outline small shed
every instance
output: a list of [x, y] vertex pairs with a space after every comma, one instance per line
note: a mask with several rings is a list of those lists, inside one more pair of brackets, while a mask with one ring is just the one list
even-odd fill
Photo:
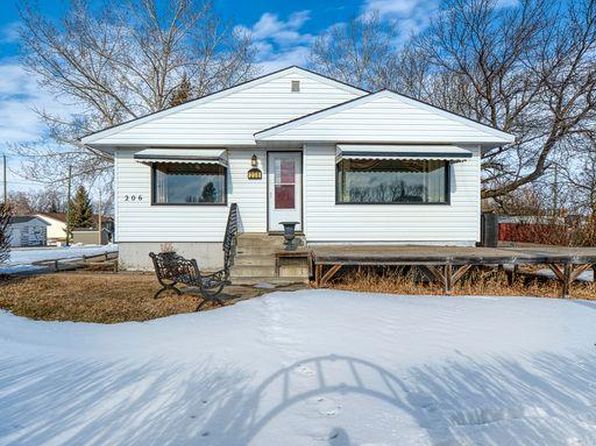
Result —
[[11, 247], [24, 247], [45, 246], [47, 242], [47, 228], [49, 225], [46, 221], [36, 216], [15, 216], [10, 218], [9, 224], [10, 238], [10, 243]]
[[92, 228], [77, 228], [72, 230], [72, 244], [81, 244], [85, 245], [92, 244], [98, 244], [105, 245], [109, 243], [111, 234], [108, 228], [103, 228], [101, 236], [101, 242], [99, 236], [99, 230]]

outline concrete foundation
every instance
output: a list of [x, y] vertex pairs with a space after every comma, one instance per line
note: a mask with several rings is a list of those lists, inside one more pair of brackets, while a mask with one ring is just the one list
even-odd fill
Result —
[[279, 261], [279, 269], [278, 273], [280, 277], [302, 277], [308, 280], [309, 274], [309, 270], [308, 259], [305, 255], [305, 257], [293, 258], [281, 258]]
[[[208, 271], [214, 271], [222, 268], [224, 260], [223, 256], [222, 243], [212, 242], [172, 242], [173, 247], [176, 252], [186, 258], [192, 259], [196, 259], [201, 269]], [[121, 270], [138, 271], [149, 271], [154, 269], [149, 255], [150, 252], [160, 252], [162, 242], [119, 242], [119, 267]]]

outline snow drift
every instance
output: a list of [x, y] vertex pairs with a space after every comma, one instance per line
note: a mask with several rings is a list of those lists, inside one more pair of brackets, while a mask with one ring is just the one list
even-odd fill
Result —
[[107, 326], [80, 323], [36, 322], [0, 312], [0, 444], [35, 445], [39, 444], [238, 445], [457, 445], [462, 444], [587, 445], [596, 443], [596, 303], [526, 298], [395, 296], [311, 290], [289, 293], [277, 293], [213, 311], [183, 315], [142, 323], [129, 323]]

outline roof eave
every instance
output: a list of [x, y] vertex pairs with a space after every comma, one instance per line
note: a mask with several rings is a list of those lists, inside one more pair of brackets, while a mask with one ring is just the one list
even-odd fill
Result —
[[117, 147], [112, 143], [109, 144], [83, 144], [83, 147], [90, 150], [99, 151], [110, 156], [111, 157], [113, 157]]
[[414, 102], [417, 106], [432, 110], [436, 113], [449, 116], [451, 119], [463, 122], [470, 127], [476, 129], [485, 134], [490, 135], [495, 138], [489, 138], [485, 143], [500, 145], [507, 144], [515, 142], [515, 136], [501, 130], [471, 119], [421, 101], [390, 90], [385, 89], [370, 94], [355, 98], [339, 104], [287, 121], [268, 128], [255, 133], [254, 136], [257, 141], [267, 141], [267, 138], [281, 135], [285, 132], [325, 117], [373, 100], [380, 97], [396, 97], [400, 100], [407, 102]]
[[432, 141], [421, 139], [417, 141], [409, 140], [391, 140], [375, 141], [365, 138], [355, 138], [343, 140], [319, 138], [315, 136], [299, 139], [291, 136], [287, 138], [280, 137], [280, 135], [273, 135], [270, 137], [259, 138], [255, 137], [258, 145], [279, 144], [294, 143], [292, 144], [307, 143], [336, 144], [341, 143], [374, 144], [434, 144], [457, 145], [475, 145], [487, 149], [513, 143], [515, 141], [511, 139], [479, 139], [471, 141], [451, 140]]
[[80, 138], [80, 142], [85, 145], [90, 145], [98, 142], [104, 138], [118, 133], [122, 131], [135, 126], [169, 114], [178, 111], [225, 96], [232, 93], [262, 82], [296, 72], [302, 73], [308, 76], [314, 76], [318, 78], [337, 85], [351, 92], [368, 94], [368, 91], [331, 78], [304, 68], [293, 65], [281, 69], [224, 89], [216, 91], [207, 95], [193, 99], [179, 105], [147, 114], [111, 127], [91, 133]]

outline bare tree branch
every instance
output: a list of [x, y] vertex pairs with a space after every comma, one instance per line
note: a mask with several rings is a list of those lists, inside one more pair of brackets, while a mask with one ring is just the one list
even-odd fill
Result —
[[84, 0], [73, 0], [66, 15], [57, 23], [41, 16], [35, 3], [26, 0], [21, 7], [21, 42], [24, 54], [23, 61], [28, 70], [38, 79], [42, 87], [79, 109], [80, 113], [69, 116], [59, 116], [47, 110], [36, 110], [46, 125], [52, 144], [35, 141], [13, 147], [13, 151], [28, 160], [25, 174], [32, 179], [49, 182], [62, 178], [66, 166], [72, 163], [76, 175], [103, 175], [111, 169], [111, 159], [104, 154], [78, 145], [77, 140], [84, 134], [168, 107], [183, 79], [187, 78], [192, 86], [189, 98], [197, 97], [251, 78], [258, 72], [253, 64], [254, 52], [249, 36], [238, 34], [216, 14], [211, 4], [193, 0], [171, 0], [165, 5], [157, 0], [105, 0], [100, 5]]
[[520, 0], [515, 6], [503, 7], [494, 0], [446, 0], [425, 31], [408, 41], [400, 48], [396, 41], [399, 36], [396, 23], [389, 29], [375, 16], [356, 19], [345, 27], [331, 31], [319, 39], [313, 48], [312, 63], [318, 68], [345, 81], [370, 88], [391, 87], [410, 95], [516, 135], [516, 143], [483, 152], [483, 197], [495, 200], [539, 179], [552, 168], [562, 155], [566, 146], [578, 135], [593, 141], [596, 125], [596, 0], [579, 0], [558, 5], [540, 0]]

